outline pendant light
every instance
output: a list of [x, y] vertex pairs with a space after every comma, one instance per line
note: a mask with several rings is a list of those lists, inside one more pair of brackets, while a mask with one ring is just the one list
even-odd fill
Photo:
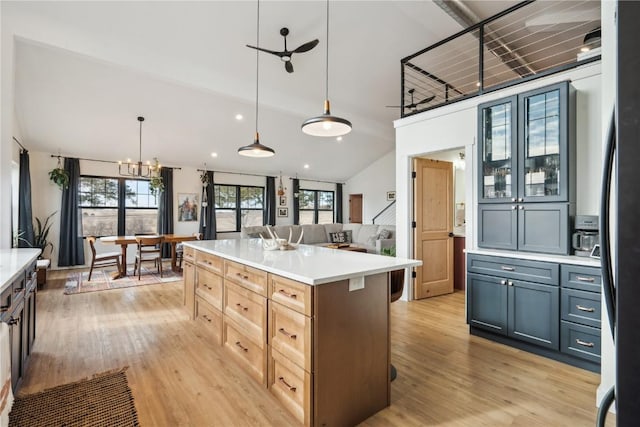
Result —
[[[243, 146], [238, 149], [238, 154], [244, 156], [257, 158], [270, 157], [274, 155], [275, 151], [271, 148], [261, 144], [259, 140], [258, 125], [258, 99], [259, 87], [258, 83], [259, 69], [259, 51], [256, 49], [256, 91], [255, 124], [255, 129], [256, 127], [254, 142], [249, 145]], [[260, 11], [259, 0], [257, 2], [257, 33], [256, 40], [257, 38], [256, 46], [259, 46], [259, 33]]]
[[328, 97], [329, 46], [329, 0], [327, 0], [326, 7], [326, 32], [327, 36], [326, 47], [326, 63], [325, 86], [325, 90], [324, 113], [319, 116], [310, 118], [303, 123], [301, 128], [304, 133], [314, 136], [331, 137], [335, 137], [344, 135], [348, 133], [352, 130], [352, 125], [348, 120], [331, 115], [330, 108], [330, 103]]

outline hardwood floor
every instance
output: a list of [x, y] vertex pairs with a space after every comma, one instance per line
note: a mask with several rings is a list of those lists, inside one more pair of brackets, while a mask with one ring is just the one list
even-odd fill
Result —
[[[62, 292], [67, 271], [51, 271], [47, 285], [38, 295], [38, 326], [35, 350], [19, 393], [30, 393], [109, 370], [129, 366], [127, 373], [142, 426], [188, 426], [297, 425], [295, 419], [283, 410], [276, 401], [216, 347], [211, 346], [182, 309], [182, 282], [65, 296]], [[464, 319], [464, 294], [460, 293], [409, 303], [399, 301], [392, 304], [392, 360], [399, 372], [397, 380], [392, 383], [392, 405], [364, 422], [365, 426], [495, 426], [510, 425], [533, 426], [593, 426], [595, 418], [595, 392], [599, 382], [598, 375], [469, 335]], [[609, 415], [608, 425], [615, 426], [615, 417]]]

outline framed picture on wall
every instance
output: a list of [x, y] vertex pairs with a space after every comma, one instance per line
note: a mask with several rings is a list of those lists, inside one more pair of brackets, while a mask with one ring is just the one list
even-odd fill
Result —
[[394, 201], [396, 198], [396, 192], [394, 191], [388, 191], [386, 197], [387, 201]]
[[197, 213], [198, 215], [198, 197], [196, 193], [178, 193], [178, 221], [184, 222], [189, 221], [198, 221]]
[[288, 217], [288, 208], [278, 208], [277, 215], [279, 217]]
[[286, 206], [287, 204], [286, 196], [279, 196], [279, 206]]

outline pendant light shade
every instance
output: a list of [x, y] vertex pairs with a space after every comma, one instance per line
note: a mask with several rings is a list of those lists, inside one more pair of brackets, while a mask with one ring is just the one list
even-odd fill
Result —
[[[261, 158], [270, 157], [275, 155], [275, 151], [271, 148], [261, 144], [259, 139], [258, 124], [258, 118], [259, 82], [258, 78], [259, 74], [259, 51], [256, 49], [256, 91], [255, 124], [255, 135], [254, 142], [249, 145], [243, 146], [238, 149], [238, 154], [246, 157]], [[257, 27], [256, 46], [259, 46], [260, 3], [259, 0], [257, 2]]]
[[329, 44], [329, 0], [327, 0], [326, 7], [326, 33], [327, 37], [326, 46], [326, 59], [325, 82], [325, 91], [324, 114], [306, 120], [301, 127], [302, 131], [308, 135], [326, 137], [335, 137], [344, 135], [348, 133], [352, 130], [352, 126], [351, 122], [343, 118], [331, 115], [328, 94]]

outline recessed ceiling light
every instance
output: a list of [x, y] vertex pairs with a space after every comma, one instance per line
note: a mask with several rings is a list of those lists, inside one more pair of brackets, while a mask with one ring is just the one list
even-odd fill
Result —
[[211, 157], [215, 158], [219, 156], [218, 155], [216, 152], [212, 152], [211, 155]]
[[339, 142], [343, 140], [342, 136], [339, 136], [335, 139]]
[[243, 119], [243, 115], [241, 114], [236, 114], [235, 117], [235, 119], [239, 121]]
[[309, 167], [309, 164], [304, 164], [304, 166], [302, 166], [306, 169], [309, 169], [310, 165]]

